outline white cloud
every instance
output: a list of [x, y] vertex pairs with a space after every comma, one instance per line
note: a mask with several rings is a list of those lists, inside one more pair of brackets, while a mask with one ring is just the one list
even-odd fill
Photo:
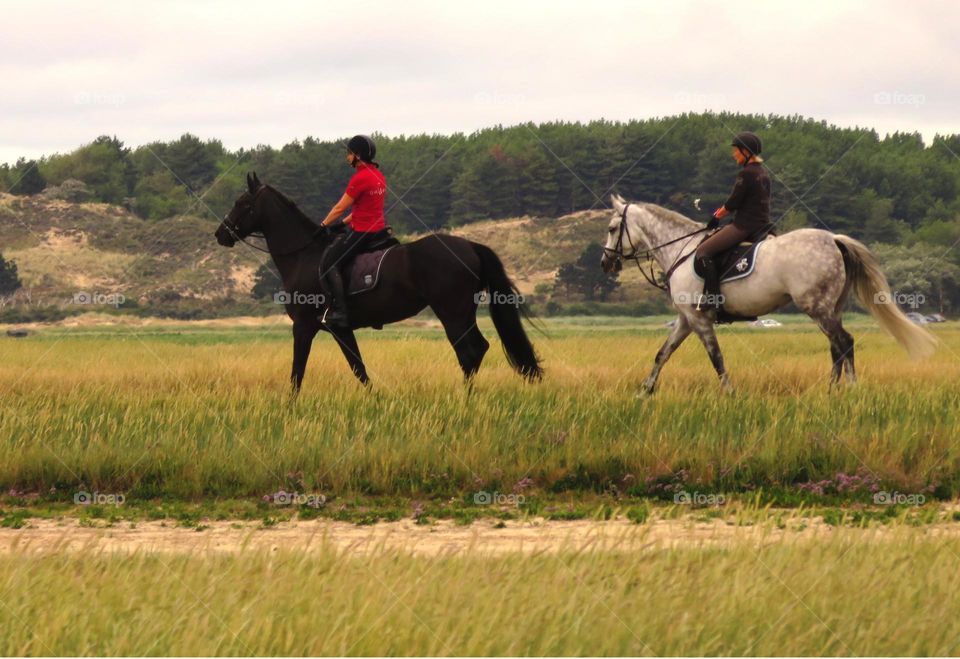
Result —
[[960, 96], [955, 76], [960, 60], [951, 30], [960, 17], [960, 8], [944, 3], [767, 2], [485, 2], [477, 4], [429, 2], [273, 2], [24, 3], [8, 9], [0, 29], [0, 71], [6, 92], [0, 97], [0, 161], [70, 149], [108, 132], [134, 145], [191, 132], [223, 141], [230, 148], [267, 143], [277, 145], [310, 135], [328, 139], [358, 132], [406, 133], [468, 131], [499, 123], [554, 120], [631, 119], [707, 109], [804, 115], [845, 125], [871, 126], [881, 131], [960, 132], [955, 112]]

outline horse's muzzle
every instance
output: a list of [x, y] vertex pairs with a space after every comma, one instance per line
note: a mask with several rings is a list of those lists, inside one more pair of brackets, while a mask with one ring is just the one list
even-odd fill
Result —
[[622, 263], [621, 259], [615, 257], [611, 257], [606, 254], [604, 254], [601, 259], [601, 267], [604, 273], [608, 273], [612, 271], [615, 272], [619, 272], [622, 268]]
[[221, 246], [228, 247], [233, 247], [237, 242], [234, 236], [228, 231], [221, 226], [215, 233], [214, 235], [217, 241]]

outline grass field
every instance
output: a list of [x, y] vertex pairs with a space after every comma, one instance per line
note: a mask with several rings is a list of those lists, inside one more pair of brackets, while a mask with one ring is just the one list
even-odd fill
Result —
[[[779, 329], [722, 328], [721, 340], [737, 393], [722, 395], [700, 345], [691, 340], [673, 357], [653, 398], [636, 397], [665, 331], [662, 319], [552, 319], [534, 340], [548, 368], [544, 382], [528, 386], [508, 369], [487, 322], [482, 327], [495, 346], [468, 395], [448, 343], [428, 321], [362, 334], [360, 341], [375, 387], [360, 388], [330, 341], [317, 340], [302, 395], [293, 401], [286, 387], [291, 345], [287, 325], [233, 323], [104, 325], [40, 328], [26, 339], [4, 339], [0, 380], [0, 622], [0, 654], [215, 655], [391, 655], [956, 654], [960, 635], [960, 538], [954, 501], [960, 488], [960, 451], [957, 447], [960, 330], [951, 324], [932, 328], [944, 343], [935, 359], [913, 363], [867, 319], [855, 316], [848, 325], [858, 340], [859, 385], [827, 394], [829, 358], [825, 339], [809, 324], [791, 321]], [[639, 535], [634, 546], [598, 542], [547, 551], [492, 553], [492, 538], [569, 520], [601, 525], [613, 517]], [[456, 528], [488, 538], [454, 554], [413, 552], [386, 545], [375, 551], [355, 551], [350, 536], [336, 544], [309, 540], [325, 523], [372, 531], [390, 524], [421, 529], [440, 543]], [[173, 550], [107, 551], [94, 542], [63, 543], [81, 530], [120, 545], [141, 533], [162, 533]], [[662, 545], [649, 539], [657, 528], [684, 537], [690, 523], [732, 531], [723, 543]], [[252, 528], [260, 542], [223, 554], [191, 548], [234, 529]], [[276, 506], [279, 491], [322, 496], [322, 505]], [[100, 497], [91, 505], [74, 504], [81, 491]], [[308, 544], [270, 539], [296, 537], [300, 529]]]
[[0, 387], [5, 402], [0, 417], [0, 489], [62, 499], [79, 489], [125, 494], [128, 500], [260, 497], [283, 488], [340, 496], [461, 497], [477, 491], [544, 493], [585, 492], [658, 497], [682, 487], [707, 492], [825, 492], [856, 498], [880, 487], [950, 498], [960, 486], [960, 453], [955, 440], [960, 418], [960, 331], [951, 325], [934, 328], [944, 343], [935, 359], [913, 363], [866, 319], [851, 323], [858, 345], [859, 385], [828, 394], [829, 355], [825, 339], [810, 324], [800, 323], [777, 329], [722, 328], [721, 339], [737, 394], [721, 395], [701, 346], [690, 339], [666, 366], [657, 395], [647, 400], [635, 395], [665, 332], [660, 322], [641, 324], [624, 318], [548, 322], [547, 336], [533, 335], [548, 372], [542, 384], [528, 386], [508, 369], [489, 327], [484, 326], [494, 345], [470, 395], [463, 385], [450, 347], [436, 329], [409, 326], [380, 333], [364, 332], [359, 341], [375, 385], [371, 392], [355, 383], [337, 349], [321, 336], [316, 343], [301, 398], [292, 401], [286, 388], [291, 346], [287, 327], [174, 326], [50, 329], [21, 340], [4, 340]]
[[479, 552], [427, 559], [392, 550], [358, 557], [320, 545], [308, 551], [247, 552], [233, 555], [138, 553], [128, 556], [107, 553], [33, 554], [20, 551], [0, 556], [0, 576], [4, 605], [0, 610], [0, 653], [7, 655], [489, 655], [952, 655], [960, 638], [960, 541], [925, 537], [913, 529], [900, 528], [889, 541], [874, 542], [846, 528], [819, 542], [785, 542], [763, 547], [747, 541], [717, 548], [654, 550], [629, 553], [598, 550], [533, 555], [485, 556]]

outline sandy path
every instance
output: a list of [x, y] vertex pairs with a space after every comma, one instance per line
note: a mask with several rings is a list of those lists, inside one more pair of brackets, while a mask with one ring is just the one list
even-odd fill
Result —
[[[421, 526], [409, 520], [365, 526], [326, 520], [294, 521], [263, 529], [259, 523], [209, 522], [202, 531], [156, 522], [123, 523], [101, 528], [81, 526], [76, 519], [32, 520], [22, 529], [0, 528], [0, 552], [23, 551], [152, 551], [185, 553], [236, 552], [244, 549], [273, 551], [280, 549], [305, 550], [325, 542], [351, 554], [396, 549], [428, 556], [474, 551], [485, 554], [595, 549], [618, 551], [639, 551], [662, 548], [723, 546], [739, 542], [762, 544], [827, 539], [839, 532], [818, 520], [792, 520], [784, 530], [769, 524], [739, 527], [722, 521], [658, 520], [640, 526], [625, 520], [603, 521], [533, 521], [509, 522], [500, 529], [493, 520], [478, 521], [466, 527], [444, 520]], [[941, 536], [960, 537], [959, 525], [930, 525], [913, 532]], [[866, 530], [843, 529], [843, 533], [855, 533], [867, 539], [884, 541], [895, 534], [886, 527]]]

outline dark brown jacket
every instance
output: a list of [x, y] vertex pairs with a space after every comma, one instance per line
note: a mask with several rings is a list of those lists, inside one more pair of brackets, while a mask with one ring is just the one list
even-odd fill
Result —
[[768, 227], [770, 221], [771, 179], [766, 169], [761, 163], [751, 163], [742, 168], [738, 175], [732, 192], [724, 205], [727, 210], [736, 213], [733, 224], [748, 232], [752, 235]]

